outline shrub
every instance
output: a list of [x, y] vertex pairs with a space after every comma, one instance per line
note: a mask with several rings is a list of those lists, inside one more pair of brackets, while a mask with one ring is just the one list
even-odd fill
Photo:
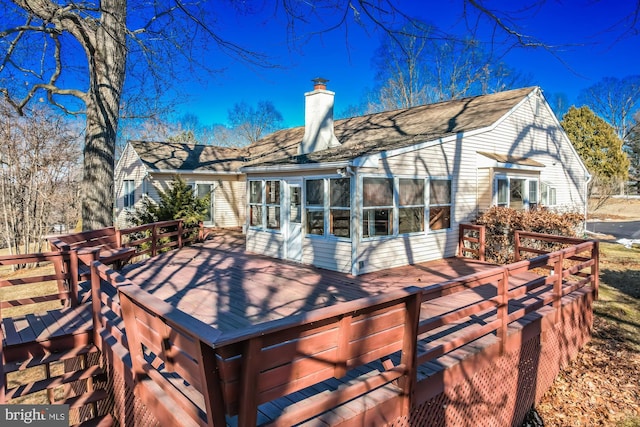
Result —
[[486, 227], [486, 257], [487, 261], [504, 264], [514, 261], [514, 232], [517, 230], [573, 237], [578, 237], [583, 231], [584, 216], [577, 213], [556, 213], [542, 209], [530, 211], [524, 211], [501, 207], [493, 207], [478, 217], [476, 223]]

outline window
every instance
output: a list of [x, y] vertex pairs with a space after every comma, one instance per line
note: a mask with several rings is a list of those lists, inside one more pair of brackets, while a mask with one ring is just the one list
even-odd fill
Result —
[[547, 206], [554, 206], [557, 204], [556, 195], [556, 188], [549, 184], [543, 182], [541, 185], [541, 201], [542, 205]]
[[452, 189], [451, 180], [447, 179], [433, 179], [429, 181], [429, 229], [434, 230], [447, 229], [451, 227], [451, 191]]
[[504, 178], [497, 178], [497, 206], [502, 207], [509, 207], [509, 183], [508, 179]]
[[266, 181], [266, 192], [265, 190], [266, 198], [266, 223], [268, 229], [279, 230], [281, 221], [280, 210], [280, 181], [274, 180], [272, 181]]
[[[305, 181], [305, 185], [306, 203], [305, 207], [306, 215], [306, 233], [316, 235], [332, 235], [337, 237], [350, 238], [351, 234], [350, 229], [351, 220], [350, 215], [350, 207], [351, 199], [349, 178], [339, 178], [337, 179], [311, 179]], [[325, 216], [327, 219], [327, 226], [325, 226]]]
[[539, 203], [538, 182], [538, 178], [529, 178], [505, 176], [497, 176], [495, 181], [496, 199], [496, 204], [500, 207], [508, 207], [519, 210], [536, 209]]
[[535, 210], [538, 206], [538, 182], [533, 180], [530, 180], [528, 184], [529, 184], [529, 196], [528, 201], [530, 211], [531, 210]]
[[389, 178], [363, 178], [363, 237], [385, 236], [393, 234], [393, 213], [394, 209], [393, 194], [393, 179]]
[[134, 180], [123, 180], [123, 204], [124, 208], [133, 208], [135, 203], [135, 184]]
[[306, 191], [306, 230], [307, 234], [324, 235], [324, 179], [316, 179], [314, 180], [307, 180], [305, 185]]
[[263, 215], [262, 204], [262, 181], [250, 181], [249, 184], [250, 188], [249, 189], [250, 197], [249, 195], [250, 213], [250, 226], [254, 226], [258, 227], [262, 226], [262, 219]]
[[341, 179], [329, 179], [330, 193], [330, 220], [329, 224], [330, 228], [330, 234], [339, 237], [350, 238], [350, 202], [351, 198], [350, 191], [350, 178], [343, 178]]
[[403, 179], [401, 178], [398, 185], [399, 189], [399, 208], [398, 212], [399, 224], [399, 234], [411, 233], [424, 231], [424, 179]]

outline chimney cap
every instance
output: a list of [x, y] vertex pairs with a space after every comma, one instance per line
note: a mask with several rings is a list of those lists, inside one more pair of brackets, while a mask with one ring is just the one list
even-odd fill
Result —
[[317, 77], [311, 80], [314, 84], [314, 90], [325, 90], [326, 88], [326, 83], [330, 80], [321, 77]]

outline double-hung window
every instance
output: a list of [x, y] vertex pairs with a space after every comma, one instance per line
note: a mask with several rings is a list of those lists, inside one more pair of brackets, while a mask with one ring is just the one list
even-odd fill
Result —
[[261, 227], [263, 223], [263, 200], [262, 181], [249, 181], [249, 209], [250, 211], [249, 216], [250, 226], [257, 227]]
[[257, 180], [251, 180], [249, 183], [249, 225], [253, 227], [274, 230], [280, 230], [281, 224], [281, 184], [279, 180], [269, 180], [265, 181]]
[[133, 208], [135, 203], [135, 180], [123, 180], [123, 204], [124, 208]]
[[305, 195], [306, 233], [319, 236], [330, 235], [345, 238], [351, 237], [351, 232], [350, 228], [351, 220], [350, 215], [351, 211], [350, 206], [351, 202], [350, 183], [350, 178], [333, 178], [329, 179], [309, 179], [305, 181]]
[[450, 179], [431, 179], [429, 182], [429, 230], [436, 230], [447, 229], [451, 227], [452, 187]]
[[373, 177], [369, 178], [365, 177], [363, 181], [363, 238], [378, 236], [393, 235], [393, 214], [394, 210], [393, 191], [393, 178], [377, 178]]
[[350, 178], [342, 178], [340, 179], [329, 179], [330, 194], [329, 227], [329, 233], [337, 237], [341, 237], [350, 238], [350, 202], [351, 198], [350, 193]]
[[399, 204], [398, 212], [399, 224], [399, 234], [413, 233], [424, 231], [425, 207], [425, 197], [424, 193], [425, 187], [425, 183], [424, 179], [408, 179], [400, 178], [398, 182]]
[[325, 226], [324, 225], [324, 200], [325, 188], [324, 179], [314, 179], [310, 180], [306, 180], [305, 186], [306, 200], [306, 230], [307, 234], [324, 235]]
[[265, 187], [265, 194], [266, 198], [265, 202], [266, 218], [266, 228], [274, 230], [279, 230], [281, 226], [281, 209], [280, 205], [281, 185], [279, 180], [267, 180]]
[[541, 184], [541, 202], [543, 206], [554, 206], [557, 204], [556, 193], [556, 188], [550, 184], [543, 182]]

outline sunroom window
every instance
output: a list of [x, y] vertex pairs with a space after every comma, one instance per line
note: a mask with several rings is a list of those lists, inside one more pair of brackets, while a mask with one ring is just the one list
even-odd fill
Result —
[[265, 193], [266, 197], [266, 223], [268, 229], [279, 230], [281, 225], [280, 224], [281, 220], [280, 211], [280, 181], [274, 180], [272, 181], [266, 181], [266, 189]]
[[324, 180], [321, 179], [306, 180], [306, 228], [307, 234], [324, 235]]
[[339, 237], [350, 238], [350, 179], [348, 178], [340, 179], [329, 179], [330, 193], [330, 215], [329, 220], [330, 234]]
[[385, 236], [393, 234], [393, 213], [394, 209], [393, 196], [393, 179], [389, 178], [363, 178], [363, 237]]
[[450, 179], [433, 179], [429, 181], [429, 230], [436, 230], [447, 229], [451, 227], [451, 212], [452, 198], [451, 193], [452, 187]]
[[496, 205], [502, 207], [509, 207], [518, 210], [529, 210], [537, 208], [539, 202], [538, 181], [537, 177], [532, 178], [524, 177], [514, 177], [505, 175], [495, 177]]
[[424, 183], [424, 179], [401, 179], [399, 181], [399, 208], [398, 212], [399, 224], [399, 233], [404, 234], [424, 231], [424, 206], [424, 191], [425, 187]]
[[263, 216], [263, 212], [262, 181], [249, 181], [249, 194], [250, 222], [250, 226], [258, 227], [262, 227]]

